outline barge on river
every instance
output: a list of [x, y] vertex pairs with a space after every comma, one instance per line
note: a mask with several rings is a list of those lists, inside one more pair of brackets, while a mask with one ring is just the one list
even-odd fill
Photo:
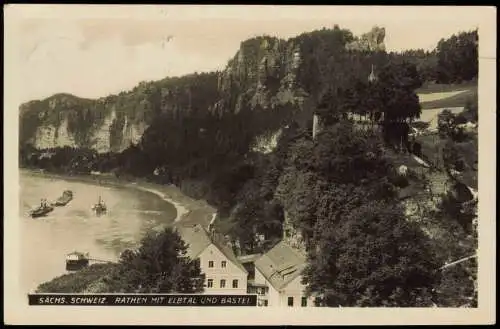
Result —
[[64, 206], [70, 202], [73, 198], [73, 192], [70, 190], [65, 190], [62, 195], [62, 196], [57, 199], [54, 203], [55, 206]]
[[50, 205], [45, 201], [47, 200], [42, 200], [40, 206], [37, 208], [31, 211], [30, 210], [30, 215], [32, 218], [36, 218], [46, 216], [46, 215], [54, 210], [54, 207]]

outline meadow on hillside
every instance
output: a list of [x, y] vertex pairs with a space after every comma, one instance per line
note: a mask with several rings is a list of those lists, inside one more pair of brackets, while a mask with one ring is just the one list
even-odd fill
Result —
[[478, 88], [477, 81], [460, 84], [427, 84], [416, 90], [416, 92], [419, 98], [422, 110], [441, 108], [447, 108], [464, 107], [467, 100], [478, 96]]

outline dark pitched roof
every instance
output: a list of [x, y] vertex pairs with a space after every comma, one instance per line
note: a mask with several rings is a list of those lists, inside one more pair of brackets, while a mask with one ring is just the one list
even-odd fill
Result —
[[306, 259], [283, 241], [274, 246], [271, 250], [255, 261], [255, 267], [259, 270], [275, 289], [280, 290], [288, 285], [292, 281], [300, 275], [305, 267], [306, 263]]
[[184, 226], [179, 226], [177, 229], [182, 238], [188, 246], [187, 256], [193, 259], [197, 258], [204, 250], [212, 244], [224, 254], [224, 256], [239, 268], [245, 273], [248, 273], [244, 266], [239, 262], [236, 256], [229, 246], [218, 236], [211, 238], [209, 233], [200, 225], [195, 225], [190, 227]]

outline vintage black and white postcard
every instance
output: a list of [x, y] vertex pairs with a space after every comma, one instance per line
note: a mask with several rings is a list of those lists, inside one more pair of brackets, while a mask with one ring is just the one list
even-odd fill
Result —
[[143, 5], [7, 5], [5, 9], [4, 206], [4, 322], [10, 324], [482, 324], [495, 322], [496, 66], [496, 8], [481, 7], [247, 6]]

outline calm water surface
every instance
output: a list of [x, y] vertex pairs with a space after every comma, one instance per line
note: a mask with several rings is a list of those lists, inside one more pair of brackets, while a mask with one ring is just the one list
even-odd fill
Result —
[[[160, 229], [174, 220], [176, 215], [175, 207], [153, 194], [126, 188], [122, 189], [42, 177], [21, 173], [20, 181], [21, 185], [20, 210], [21, 288], [27, 292], [32, 291], [41, 283], [65, 273], [65, 255], [73, 251], [89, 252], [92, 258], [115, 261], [124, 249], [136, 246], [146, 232]], [[41, 198], [46, 198], [50, 202], [60, 196], [65, 189], [73, 191], [73, 200], [64, 207], [56, 207], [54, 211], [43, 217], [33, 219], [28, 214], [29, 210], [39, 205]], [[91, 210], [92, 205], [97, 202], [100, 195], [108, 207], [108, 213], [97, 217]]]

